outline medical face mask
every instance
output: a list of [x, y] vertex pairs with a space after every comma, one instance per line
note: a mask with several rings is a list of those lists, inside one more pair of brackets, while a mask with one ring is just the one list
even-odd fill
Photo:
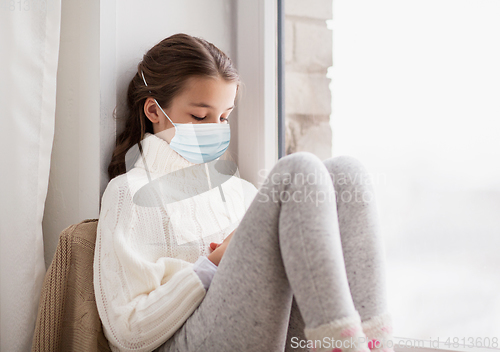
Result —
[[[155, 103], [174, 126], [175, 130], [175, 134], [169, 144], [170, 147], [187, 160], [193, 163], [199, 164], [209, 162], [219, 158], [225, 152], [229, 145], [230, 139], [230, 128], [229, 124], [215, 123], [199, 123], [195, 124], [187, 123], [174, 123], [163, 110], [154, 98]], [[143, 72], [141, 71], [143, 82], [147, 85]]]

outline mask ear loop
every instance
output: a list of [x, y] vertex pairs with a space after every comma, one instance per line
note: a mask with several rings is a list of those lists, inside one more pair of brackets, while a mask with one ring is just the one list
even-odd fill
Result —
[[[174, 123], [173, 122], [160, 106], [155, 98], [153, 98], [156, 104], [164, 114], [167, 117], [174, 127], [175, 128], [176, 128]], [[142, 69], [141, 72], [142, 78], [144, 82], [146, 87], [149, 85], [147, 85]], [[152, 94], [150, 90], [148, 92]]]

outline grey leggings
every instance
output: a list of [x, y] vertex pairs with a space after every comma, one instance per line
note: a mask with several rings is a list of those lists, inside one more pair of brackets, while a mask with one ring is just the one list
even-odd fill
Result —
[[377, 223], [377, 212], [367, 171], [355, 158], [345, 156], [329, 158], [323, 161], [310, 152], [297, 152], [281, 158], [272, 169], [247, 210], [227, 247], [206, 296], [193, 313], [168, 341], [156, 350], [161, 352], [286, 351], [308, 351], [297, 347], [299, 340], [306, 342], [304, 327], [313, 328], [340, 318], [353, 315], [357, 310], [363, 320], [386, 312], [383, 249]]

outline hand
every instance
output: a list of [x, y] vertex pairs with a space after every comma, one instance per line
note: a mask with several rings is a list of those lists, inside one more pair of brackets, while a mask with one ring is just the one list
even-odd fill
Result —
[[234, 229], [224, 240], [222, 243], [218, 244], [214, 242], [210, 243], [210, 246], [213, 251], [207, 256], [208, 259], [218, 266], [221, 259], [235, 231]]

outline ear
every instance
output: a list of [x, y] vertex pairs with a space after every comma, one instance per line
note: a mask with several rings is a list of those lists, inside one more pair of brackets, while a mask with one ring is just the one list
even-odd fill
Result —
[[148, 97], [144, 105], [144, 112], [146, 116], [150, 121], [154, 123], [158, 123], [160, 120], [160, 116], [158, 115], [162, 113], [161, 112], [154, 100], [153, 98], [149, 97]]

